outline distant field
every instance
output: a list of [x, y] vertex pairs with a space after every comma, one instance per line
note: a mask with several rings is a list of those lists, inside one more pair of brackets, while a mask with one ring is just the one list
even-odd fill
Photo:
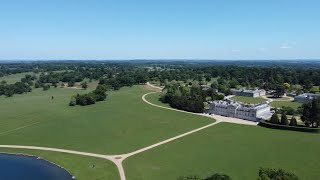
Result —
[[6, 84], [13, 84], [21, 80], [22, 77], [26, 77], [24, 76], [28, 74], [32, 75], [36, 73], [30, 72], [26, 72], [28, 73], [22, 73], [14, 74], [2, 77], [0, 77], [0, 82], [4, 80], [8, 83]]
[[231, 98], [232, 100], [240, 102], [254, 104], [261, 103], [266, 101], [267, 100], [260, 97], [254, 97], [256, 98], [250, 97], [239, 96], [235, 96]]
[[291, 107], [295, 109], [298, 109], [298, 107], [302, 106], [303, 103], [296, 102], [284, 101], [273, 101], [272, 103], [271, 101], [271, 106], [273, 107], [280, 108], [284, 106], [289, 107]]
[[257, 126], [250, 126], [222, 123], [168, 144], [159, 147], [134, 156], [123, 162], [127, 173], [127, 180], [176, 180], [177, 176], [184, 175], [197, 174], [204, 178], [215, 173], [224, 173], [229, 175], [234, 180], [252, 180], [257, 179], [258, 171], [259, 167], [280, 168], [293, 172], [299, 176], [301, 180], [319, 179], [320, 173], [316, 167], [320, 164], [319, 159], [314, 157], [318, 154], [320, 146], [319, 140], [320, 134], [304, 133], [269, 129]]
[[61, 148], [106, 154], [117, 154], [129, 152], [152, 144], [207, 124], [211, 123], [213, 119], [195, 116], [153, 107], [143, 102], [141, 98], [144, 93], [149, 92], [140, 86], [122, 88], [121, 90], [108, 92], [107, 100], [91, 106], [81, 107], [82, 106], [69, 107], [68, 103], [72, 95], [79, 93], [84, 93], [91, 90], [82, 90], [62, 88], [52, 88], [48, 91], [44, 91], [37, 89], [30, 93], [21, 95], [16, 95], [11, 98], [0, 97], [0, 144], [30, 145]]
[[118, 172], [115, 166], [112, 162], [98, 158], [94, 158], [77, 155], [73, 155], [61, 153], [51, 152], [44, 151], [32, 150], [12, 149], [0, 148], [0, 152], [17, 153], [28, 154], [38, 156], [43, 158], [49, 161], [59, 165], [65, 168], [73, 175], [79, 180], [120, 180]]

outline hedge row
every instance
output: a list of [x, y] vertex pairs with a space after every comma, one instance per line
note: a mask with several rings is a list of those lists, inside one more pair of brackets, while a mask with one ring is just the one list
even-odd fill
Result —
[[274, 124], [271, 123], [266, 121], [267, 120], [261, 120], [258, 125], [263, 127], [275, 129], [285, 130], [298, 131], [303, 132], [320, 133], [320, 128], [312, 128], [296, 126], [290, 126]]

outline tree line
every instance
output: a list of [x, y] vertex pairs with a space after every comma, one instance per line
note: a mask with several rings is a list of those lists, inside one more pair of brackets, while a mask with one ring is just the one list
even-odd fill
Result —
[[186, 111], [198, 113], [202, 113], [204, 110], [204, 102], [207, 101], [207, 97], [208, 97], [212, 100], [220, 100], [224, 99], [224, 95], [217, 93], [213, 88], [209, 88], [205, 90], [197, 83], [196, 82], [189, 84], [191, 85], [186, 85], [175, 82], [177, 81], [172, 81], [171, 83], [167, 82], [163, 91], [162, 92], [160, 99], [163, 103], [168, 103], [171, 107]]
[[[315, 98], [311, 101], [313, 102], [303, 104], [300, 110], [302, 115], [301, 114], [301, 119], [304, 123], [306, 127], [310, 127], [315, 128], [319, 127], [320, 123], [320, 98]], [[286, 111], [281, 110], [283, 111], [282, 112], [281, 119], [279, 119], [278, 114], [277, 112], [273, 114], [273, 115], [270, 120], [270, 123], [275, 124], [277, 124], [289, 126], [298, 126], [296, 118], [293, 116], [290, 120], [290, 122], [288, 121]]]
[[[200, 85], [210, 83], [212, 88], [227, 95], [231, 93], [230, 88], [235, 88], [239, 86], [248, 87], [257, 87], [269, 90], [276, 90], [275, 96], [281, 96], [286, 90], [290, 88], [298, 93], [315, 91], [314, 87], [319, 86], [320, 82], [320, 68], [302, 68], [297, 65], [295, 66], [291, 64], [287, 69], [286, 66], [269, 66], [265, 67], [256, 65], [244, 66], [240, 63], [238, 66], [231, 65], [227, 62], [221, 63], [207, 62], [203, 63], [163, 62], [131, 61], [121, 61], [117, 62], [113, 61], [93, 61], [87, 62], [75, 61], [49, 62], [10, 63], [0, 64], [0, 76], [22, 72], [33, 72], [40, 73], [39, 79], [35, 82], [34, 87], [47, 89], [51, 86], [57, 87], [57, 83], [64, 82], [71, 86], [77, 82], [81, 82], [88, 78], [89, 82], [93, 80], [98, 80], [100, 84], [104, 84], [110, 89], [116, 90], [124, 86], [130, 86], [147, 82], [148, 81], [157, 81], [164, 85], [166, 81], [183, 81], [186, 85], [191, 81], [198, 81]], [[186, 98], [181, 100], [185, 102]], [[9, 95], [13, 93], [6, 93]]]
[[[258, 174], [257, 180], [299, 180], [299, 177], [293, 173], [289, 172], [286, 171], [282, 169], [264, 168], [260, 168]], [[178, 177], [177, 180], [231, 180], [231, 177], [227, 175], [217, 173], [213, 175], [203, 179], [196, 175], [182, 176]]]

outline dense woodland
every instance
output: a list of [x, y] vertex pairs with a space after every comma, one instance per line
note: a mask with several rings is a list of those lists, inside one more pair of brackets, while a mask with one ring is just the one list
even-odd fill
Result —
[[259, 87], [267, 90], [271, 89], [275, 89], [280, 85], [287, 83], [291, 85], [300, 85], [299, 90], [306, 92], [311, 91], [313, 86], [318, 86], [320, 83], [320, 66], [317, 62], [312, 65], [305, 63], [286, 63], [281, 61], [278, 66], [270, 66], [270, 63], [260, 64], [255, 65], [251, 62], [247, 62], [250, 66], [246, 65], [244, 60], [243, 63], [234, 63], [240, 65], [232, 65], [228, 62], [205, 62], [201, 63], [181, 62], [159, 62], [121, 61], [117, 62], [113, 61], [95, 61], [91, 62], [73, 61], [52, 62], [47, 62], [11, 63], [4, 63], [0, 64], [0, 77], [23, 72], [28, 72], [41, 73], [38, 83], [50, 83], [54, 84], [61, 81], [66, 82], [78, 82], [82, 81], [86, 78], [92, 80], [100, 80], [102, 84], [110, 85], [116, 89], [124, 85], [130, 85], [142, 83], [149, 81], [158, 81], [163, 84], [166, 80], [170, 81], [175, 80], [180, 81], [197, 80], [200, 84], [211, 80], [211, 78], [220, 78], [218, 86], [222, 86], [221, 88], [232, 88], [240, 85], [246, 87]]

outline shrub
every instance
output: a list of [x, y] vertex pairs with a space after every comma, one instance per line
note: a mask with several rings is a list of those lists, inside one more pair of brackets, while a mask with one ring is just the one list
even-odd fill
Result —
[[43, 87], [43, 91], [49, 90], [50, 89], [50, 85], [44, 85]]
[[181, 176], [176, 179], [178, 180], [200, 180], [202, 179], [198, 176], [194, 175], [191, 175], [187, 176]]
[[287, 117], [285, 113], [282, 113], [281, 120], [281, 125], [289, 125], [289, 123]]
[[231, 178], [227, 175], [219, 174], [217, 173], [213, 175], [203, 180], [231, 180]]
[[292, 117], [290, 121], [290, 124], [288, 125], [293, 126], [297, 126], [297, 121], [295, 117]]
[[69, 104], [69, 106], [75, 106], [76, 104], [76, 98], [73, 96], [70, 101]]
[[271, 118], [270, 123], [275, 124], [280, 124], [278, 115], [276, 114], [278, 113], [274, 113]]
[[105, 100], [107, 96], [106, 91], [107, 90], [105, 86], [103, 85], [98, 85], [96, 89], [94, 91], [87, 94], [80, 95], [78, 94], [74, 97], [72, 97], [70, 103], [69, 101], [69, 106], [73, 106], [78, 105], [84, 106], [88, 105], [95, 104], [96, 101], [101, 101]]
[[261, 168], [260, 167], [258, 180], [296, 180], [300, 179], [294, 174], [289, 172], [287, 172], [281, 169], [273, 169], [265, 168]]

